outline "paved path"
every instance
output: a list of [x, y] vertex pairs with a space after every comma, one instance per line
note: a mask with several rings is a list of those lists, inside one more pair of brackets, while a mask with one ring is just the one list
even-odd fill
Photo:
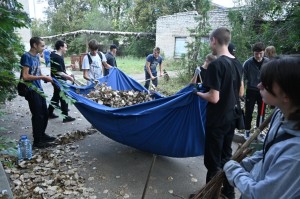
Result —
[[[152, 161], [152, 154], [146, 153], [125, 145], [116, 142], [106, 137], [99, 132], [88, 136], [76, 143], [78, 152], [85, 154], [82, 158], [88, 163], [79, 169], [79, 174], [86, 178], [93, 177], [91, 181], [87, 180], [85, 185], [94, 189], [98, 198], [103, 199], [125, 198], [140, 199], [142, 195], [150, 166]], [[189, 194], [199, 190], [205, 183], [206, 170], [203, 164], [203, 156], [190, 158], [174, 158], [158, 156], [152, 171], [145, 199], [161, 199], [188, 198]], [[31, 130], [30, 112], [27, 103], [23, 97], [17, 97], [12, 102], [8, 102], [4, 108], [5, 116], [0, 119], [0, 126], [6, 128], [6, 131], [0, 131], [1, 136], [7, 136], [18, 139], [21, 134], [27, 134], [32, 141]], [[49, 121], [46, 133], [54, 135], [62, 134], [78, 130], [84, 130], [92, 126], [80, 113], [74, 106], [71, 106], [69, 114], [77, 119], [73, 123], [64, 124], [60, 118]], [[45, 91], [50, 97], [53, 91], [52, 84], [43, 84]], [[143, 80], [145, 75], [132, 75], [137, 80]], [[49, 68], [42, 67], [43, 74], [49, 74]], [[82, 74], [75, 72], [78, 79]], [[123, 193], [123, 197], [118, 193]]]

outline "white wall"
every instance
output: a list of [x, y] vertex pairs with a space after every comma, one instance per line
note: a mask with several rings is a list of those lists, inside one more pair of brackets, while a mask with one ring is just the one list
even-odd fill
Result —
[[[30, 49], [30, 45], [29, 41], [32, 36], [31, 29], [27, 28], [23, 28], [19, 29], [16, 29], [16, 32], [20, 34], [19, 35], [21, 38], [21, 40], [25, 47], [26, 52], [27, 51]], [[17, 1], [23, 4], [24, 11], [28, 13], [29, 15], [29, 0], [19, 0]]]

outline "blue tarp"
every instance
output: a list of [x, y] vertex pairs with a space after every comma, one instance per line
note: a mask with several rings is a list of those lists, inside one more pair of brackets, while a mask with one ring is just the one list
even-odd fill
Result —
[[[188, 86], [172, 96], [168, 97], [164, 97], [156, 93], [156, 100], [121, 108], [113, 108], [102, 105], [88, 99], [75, 92], [86, 93], [92, 89], [94, 85], [83, 87], [79, 87], [70, 85], [70, 90], [66, 92], [77, 101], [75, 105], [84, 117], [98, 130], [103, 134], [112, 139], [123, 144], [136, 148], [140, 150], [155, 154], [173, 157], [193, 157], [203, 155], [204, 151], [204, 128], [205, 110], [206, 102], [191, 92], [193, 86]], [[132, 90], [149, 92], [137, 82], [129, 77], [117, 68], [110, 69], [109, 75], [98, 80], [101, 82], [107, 82], [107, 85], [112, 87], [113, 90]]]

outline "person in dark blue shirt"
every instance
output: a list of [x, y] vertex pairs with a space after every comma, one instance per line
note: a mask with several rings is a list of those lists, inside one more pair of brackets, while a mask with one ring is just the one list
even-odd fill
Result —
[[162, 75], [162, 60], [163, 60], [161, 56], [160, 55], [160, 49], [159, 47], [155, 47], [153, 50], [153, 54], [149, 54], [146, 59], [146, 63], [144, 67], [145, 73], [145, 78], [146, 80], [144, 88], [149, 89], [150, 82], [151, 80], [153, 84], [156, 88], [158, 84], [157, 73], [157, 67], [159, 64], [160, 74], [160, 78]]
[[50, 52], [47, 47], [46, 47], [43, 52], [43, 59], [44, 57], [46, 67], [50, 67]]
[[50, 146], [50, 142], [55, 141], [55, 138], [45, 134], [45, 132], [48, 122], [48, 114], [46, 100], [41, 94], [44, 93], [43, 89], [41, 85], [41, 80], [48, 82], [52, 82], [52, 78], [41, 73], [40, 64], [40, 57], [39, 53], [43, 52], [45, 44], [43, 40], [39, 37], [32, 37], [30, 40], [30, 44], [31, 48], [30, 48], [29, 52], [24, 53], [21, 57], [20, 64], [22, 68], [22, 78], [25, 82], [32, 83], [25, 95], [25, 98], [28, 102], [29, 106], [32, 116], [31, 120], [32, 122], [32, 131], [34, 140], [33, 143], [33, 147], [44, 148]]

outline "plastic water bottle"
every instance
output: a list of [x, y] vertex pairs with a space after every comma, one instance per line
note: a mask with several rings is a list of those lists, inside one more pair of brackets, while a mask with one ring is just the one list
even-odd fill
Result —
[[19, 141], [18, 146], [18, 158], [19, 162], [23, 161], [24, 160], [30, 160], [32, 157], [32, 146], [30, 141], [27, 137], [26, 135], [22, 135]]

